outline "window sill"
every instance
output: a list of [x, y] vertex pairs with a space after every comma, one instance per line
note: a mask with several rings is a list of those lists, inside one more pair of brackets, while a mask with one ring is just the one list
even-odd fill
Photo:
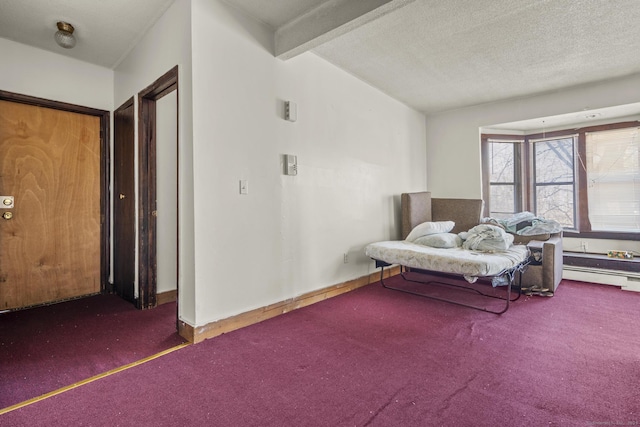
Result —
[[619, 240], [622, 241], [626, 240], [631, 241], [640, 241], [640, 233], [622, 232], [604, 232], [600, 231], [596, 232], [592, 231], [588, 232], [584, 232], [568, 231], [565, 230], [563, 233], [563, 237], [578, 238], [601, 239]]
[[597, 268], [620, 271], [631, 272], [636, 272], [640, 270], [640, 258], [626, 259], [610, 258], [606, 255], [598, 254], [568, 252], [563, 252], [563, 261], [565, 265], [584, 267]]

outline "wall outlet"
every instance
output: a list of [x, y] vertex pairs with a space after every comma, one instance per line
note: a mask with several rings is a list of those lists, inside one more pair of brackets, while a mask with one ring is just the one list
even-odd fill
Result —
[[348, 253], [344, 253], [343, 256], [343, 260], [345, 264], [349, 262], [348, 255]]

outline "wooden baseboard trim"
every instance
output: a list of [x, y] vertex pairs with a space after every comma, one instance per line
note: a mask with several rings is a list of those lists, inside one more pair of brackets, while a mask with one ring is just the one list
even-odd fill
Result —
[[[202, 326], [194, 327], [182, 321], [179, 322], [179, 334], [191, 343], [195, 343], [227, 333], [277, 316], [353, 290], [378, 281], [381, 275], [377, 272], [369, 275], [318, 290], [306, 293], [296, 297], [243, 313]], [[401, 268], [393, 267], [385, 271], [385, 277], [390, 277], [399, 274]]]
[[173, 302], [177, 301], [177, 290], [170, 290], [172, 291], [161, 292], [163, 293], [158, 293], [156, 296], [157, 305], [161, 305], [166, 303]]

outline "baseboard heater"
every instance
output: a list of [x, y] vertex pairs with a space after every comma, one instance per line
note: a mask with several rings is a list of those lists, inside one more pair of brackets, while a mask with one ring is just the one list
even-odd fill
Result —
[[601, 269], [597, 268], [563, 265], [563, 278], [571, 280], [575, 280], [610, 285], [619, 286], [624, 290], [640, 292], [640, 273]]

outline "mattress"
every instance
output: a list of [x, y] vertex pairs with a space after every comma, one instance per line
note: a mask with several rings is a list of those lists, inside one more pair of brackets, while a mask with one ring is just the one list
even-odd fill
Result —
[[471, 277], [484, 277], [498, 275], [504, 271], [515, 267], [526, 260], [529, 254], [528, 248], [524, 245], [512, 245], [507, 251], [491, 253], [472, 251], [459, 248], [443, 249], [420, 245], [405, 241], [387, 241], [369, 244], [365, 248], [365, 254], [370, 258], [392, 264], [396, 264], [408, 267], [444, 273], [456, 274]]

